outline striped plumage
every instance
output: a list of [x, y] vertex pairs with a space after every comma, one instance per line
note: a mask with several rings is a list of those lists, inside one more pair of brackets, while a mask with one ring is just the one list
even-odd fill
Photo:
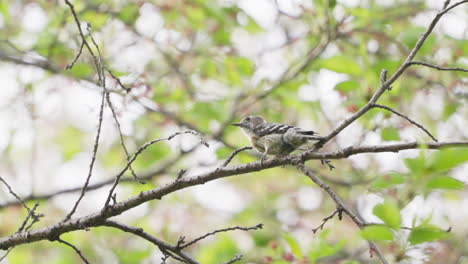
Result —
[[259, 116], [247, 116], [241, 120], [241, 122], [233, 124], [242, 128], [242, 130], [251, 143], [254, 148], [263, 154], [261, 160], [262, 162], [266, 155], [286, 155], [308, 142], [313, 140], [318, 141], [324, 139], [311, 130], [304, 130], [294, 126], [276, 123], [270, 123]]
[[307, 135], [311, 136], [316, 134], [317, 133], [311, 130], [303, 130], [300, 128], [294, 126], [277, 123], [273, 123], [265, 122], [253, 128], [253, 132], [259, 137], [260, 137], [271, 134], [285, 134], [289, 129], [293, 129], [298, 133], [306, 136]]

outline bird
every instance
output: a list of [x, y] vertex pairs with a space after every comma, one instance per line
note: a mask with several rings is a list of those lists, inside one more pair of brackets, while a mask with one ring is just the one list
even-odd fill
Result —
[[253, 147], [262, 154], [260, 161], [262, 165], [264, 160], [267, 155], [285, 156], [297, 149], [308, 142], [313, 141], [320, 141], [324, 139], [323, 137], [317, 135], [317, 133], [311, 130], [306, 130], [293, 126], [284, 124], [267, 122], [262, 116], [245, 116], [240, 122], [231, 124], [241, 128], [243, 133], [248, 139]]

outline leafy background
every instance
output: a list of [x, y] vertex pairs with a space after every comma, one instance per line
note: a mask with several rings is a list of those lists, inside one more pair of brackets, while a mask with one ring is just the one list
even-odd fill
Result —
[[[97, 42], [106, 65], [131, 91], [127, 92], [109, 75], [106, 80], [127, 146], [132, 153], [145, 142], [188, 128], [203, 134], [211, 146], [200, 146], [196, 137], [187, 135], [149, 147], [133, 165], [137, 175], [152, 176], [145, 186], [129, 181], [118, 188], [118, 201], [173, 180], [180, 169], [187, 169], [186, 177], [215, 168], [235, 149], [249, 144], [238, 129], [228, 125], [248, 114], [263, 115], [266, 119], [314, 129], [324, 136], [342, 120], [364, 105], [380, 84], [379, 73], [384, 68], [393, 73], [402, 62], [441, 5], [441, 1], [335, 1], [331, 0], [299, 1], [110, 1], [72, 1], [85, 31], [88, 27]], [[391, 263], [467, 263], [467, 169], [468, 152], [465, 148], [439, 151], [413, 150], [396, 153], [362, 154], [334, 162], [334, 171], [315, 161], [307, 163], [366, 221], [376, 223], [361, 231], [347, 218], [327, 222], [323, 230], [311, 232], [337, 208], [335, 204], [314, 185], [292, 168], [277, 168], [220, 180], [172, 194], [164, 199], [144, 204], [118, 217], [122, 221], [143, 228], [161, 239], [176, 242], [179, 236], [193, 238], [217, 228], [239, 225], [246, 226], [264, 223], [264, 230], [248, 232], [236, 231], [211, 237], [189, 248], [189, 253], [202, 263], [219, 263], [230, 259], [238, 252], [244, 254], [243, 263], [372, 263], [378, 260], [369, 257], [366, 239], [375, 240]], [[45, 194], [82, 185], [87, 173], [97, 122], [100, 94], [91, 57], [85, 51], [71, 69], [64, 69], [72, 62], [80, 47], [80, 37], [69, 10], [63, 1], [1, 1], [0, 6], [0, 77], [2, 84], [0, 103], [0, 166], [2, 177], [23, 197]], [[467, 74], [462, 72], [444, 71], [412, 66], [379, 101], [420, 122], [441, 141], [468, 139]], [[162, 254], [147, 242], [112, 229], [103, 227], [87, 232], [74, 232], [62, 236], [80, 248], [93, 263], [160, 263]], [[366, 114], [324, 148], [330, 150], [360, 144], [380, 144], [398, 141], [431, 141], [422, 131], [395, 115], [376, 109]], [[443, 66], [464, 67], [468, 66], [467, 7], [462, 5], [445, 16], [419, 52], [417, 59]], [[110, 111], [106, 108], [97, 165], [91, 182], [97, 183], [110, 179], [124, 166], [126, 158]], [[82, 263], [71, 249], [49, 242], [18, 246], [8, 255], [6, 263]], [[46, 226], [62, 218], [76, 199], [75, 192], [40, 201], [39, 210], [47, 216], [34, 227]], [[1, 186], [0, 236], [14, 233], [26, 213], [20, 206], [5, 206], [13, 197]], [[77, 215], [85, 215], [99, 210], [109, 190], [105, 187], [86, 195]], [[259, 155], [253, 151], [240, 153], [232, 163], [237, 164], [256, 161]], [[166, 170], [157, 170], [167, 162]]]

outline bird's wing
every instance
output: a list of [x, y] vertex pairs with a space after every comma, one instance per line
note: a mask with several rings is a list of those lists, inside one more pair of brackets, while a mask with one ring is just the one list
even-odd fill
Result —
[[291, 126], [277, 123], [263, 123], [254, 128], [254, 133], [258, 136], [260, 137], [271, 134], [282, 134], [286, 132], [288, 129], [293, 128], [295, 127]]
[[297, 132], [303, 135], [311, 136], [314, 135], [318, 136], [317, 133], [317, 132], [310, 130], [304, 130], [299, 128], [295, 128]]

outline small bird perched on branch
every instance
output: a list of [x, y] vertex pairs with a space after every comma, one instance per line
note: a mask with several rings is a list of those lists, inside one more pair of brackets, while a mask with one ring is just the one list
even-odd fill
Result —
[[255, 149], [263, 154], [261, 158], [261, 164], [266, 156], [267, 155], [278, 155], [280, 156], [287, 155], [306, 143], [312, 141], [319, 141], [325, 138], [316, 135], [318, 134], [311, 130], [304, 130], [300, 128], [289, 125], [268, 122], [260, 116], [247, 116], [242, 119], [241, 122], [232, 124], [232, 125], [240, 127]]

